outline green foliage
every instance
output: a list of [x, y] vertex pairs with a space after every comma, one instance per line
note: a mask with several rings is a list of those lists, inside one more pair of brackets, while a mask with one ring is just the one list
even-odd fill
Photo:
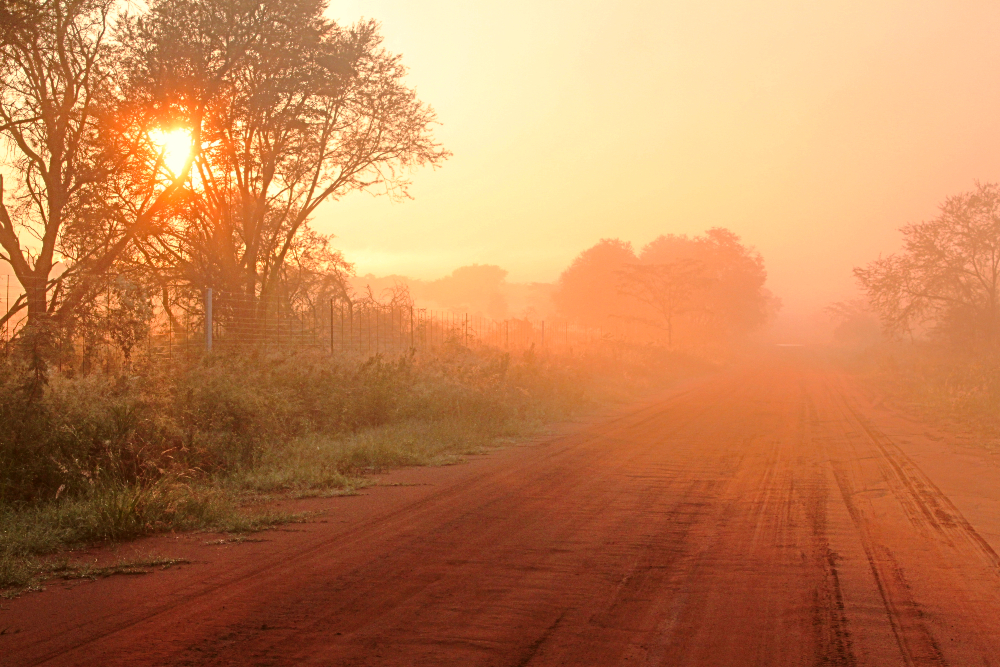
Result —
[[238, 507], [245, 494], [291, 493], [297, 495], [349, 492], [363, 482], [363, 474], [399, 466], [449, 463], [461, 456], [486, 450], [499, 440], [527, 433], [544, 422], [567, 417], [587, 404], [628, 396], [704, 366], [690, 359], [652, 348], [611, 348], [603, 355], [556, 358], [530, 351], [516, 357], [500, 352], [477, 352], [455, 345], [438, 354], [361, 360], [312, 351], [207, 356], [193, 365], [150, 365], [139, 376], [50, 374], [40, 396], [30, 391], [30, 369], [10, 358], [0, 364], [0, 458], [0, 587], [24, 585], [39, 568], [34, 558], [72, 544], [124, 539], [164, 530], [203, 527], [241, 531], [254, 530], [289, 518], [249, 512]]
[[108, 336], [123, 353], [126, 367], [130, 365], [133, 348], [148, 335], [154, 314], [152, 304], [143, 286], [119, 276], [113, 285], [114, 301], [107, 314], [107, 322]]
[[189, 485], [165, 478], [148, 485], [133, 485], [111, 482], [93, 485], [84, 493], [75, 497], [62, 497], [57, 500], [27, 504], [0, 504], [0, 589], [28, 585], [40, 567], [37, 556], [54, 553], [67, 545], [107, 540], [126, 539], [153, 532], [172, 529], [189, 529], [226, 521], [233, 511], [232, 502], [224, 495], [210, 489], [197, 490]]

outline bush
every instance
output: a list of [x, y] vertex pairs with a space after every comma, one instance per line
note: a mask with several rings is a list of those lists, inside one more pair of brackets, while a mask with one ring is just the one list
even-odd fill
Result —
[[141, 375], [97, 374], [73, 377], [53, 373], [39, 398], [26, 390], [26, 372], [10, 359], [0, 365], [0, 389], [7, 398], [0, 407], [0, 503], [90, 494], [97, 487], [149, 487], [162, 479], [211, 479], [255, 467], [267, 453], [293, 440], [311, 436], [336, 437], [397, 423], [458, 421], [475, 430], [502, 433], [510, 425], [563, 417], [589, 400], [586, 387], [596, 386], [592, 376], [602, 371], [593, 360], [581, 357], [574, 363], [529, 353], [516, 357], [500, 352], [474, 352], [457, 346], [440, 354], [389, 359], [379, 356], [360, 361], [311, 350], [251, 355], [215, 354], [190, 365], [154, 365]]
[[51, 552], [66, 544], [123, 539], [162, 530], [210, 526], [248, 530], [273, 520], [237, 509], [239, 493], [291, 492], [305, 494], [349, 491], [363, 474], [395, 466], [443, 463], [490, 446], [499, 438], [521, 435], [543, 422], [566, 417], [591, 402], [626, 397], [705, 366], [688, 358], [650, 348], [608, 347], [604, 353], [558, 358], [532, 351], [519, 355], [452, 346], [438, 353], [389, 359], [379, 355], [365, 360], [334, 356], [315, 350], [242, 355], [217, 353], [190, 364], [149, 364], [137, 375], [94, 374], [73, 376], [51, 373], [40, 391], [31, 368], [7, 358], [0, 366], [0, 502], [0, 588], [28, 581], [33, 555]]
[[993, 437], [1000, 435], [998, 426], [1000, 415], [1000, 358], [995, 354], [982, 353], [975, 350], [960, 350], [944, 345], [917, 342], [876, 345], [849, 361], [853, 371], [867, 377], [893, 400], [917, 411], [948, 419], [959, 420], [963, 426]]

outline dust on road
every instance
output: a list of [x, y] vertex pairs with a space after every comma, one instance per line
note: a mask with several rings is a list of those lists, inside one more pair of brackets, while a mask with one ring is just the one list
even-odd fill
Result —
[[863, 390], [825, 366], [788, 358], [692, 382], [659, 400], [531, 447], [512, 448], [467, 465], [398, 473], [397, 478], [423, 484], [378, 490], [364, 498], [330, 499], [326, 523], [307, 523], [300, 532], [276, 533], [265, 543], [205, 548], [194, 565], [137, 579], [118, 579], [26, 596], [1, 606], [0, 627], [18, 631], [0, 636], [2, 665], [743, 665], [986, 665], [1000, 663], [1000, 562], [994, 549], [1000, 534], [1000, 469], [986, 451], [964, 450], [872, 404]]

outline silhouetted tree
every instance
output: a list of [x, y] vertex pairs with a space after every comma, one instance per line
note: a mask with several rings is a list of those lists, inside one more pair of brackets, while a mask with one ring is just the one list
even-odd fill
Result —
[[871, 309], [865, 299], [853, 299], [846, 301], [833, 303], [825, 309], [835, 324], [834, 339], [841, 344], [861, 347], [870, 345], [878, 341], [881, 335], [881, 327], [877, 316]]
[[484, 313], [493, 318], [501, 319], [507, 316], [508, 304], [503, 292], [508, 271], [498, 266], [473, 264], [455, 269], [451, 274], [443, 278], [431, 281], [414, 281], [411, 287], [415, 297], [423, 301], [433, 302], [439, 306], [453, 310], [471, 313]]
[[915, 327], [927, 327], [951, 339], [996, 346], [1000, 340], [998, 321], [1000, 305], [1000, 187], [996, 184], [978, 184], [974, 191], [951, 197], [942, 204], [940, 215], [932, 220], [902, 227], [904, 243], [902, 252], [874, 261], [853, 271], [887, 332], [894, 334], [912, 333]]
[[377, 23], [368, 20], [345, 29], [322, 16], [327, 4], [320, 0], [159, 0], [151, 3], [149, 13], [126, 24], [123, 33], [136, 91], [167, 115], [176, 113], [181, 123], [196, 123], [199, 141], [187, 212], [142, 248], [151, 263], [167, 268], [173, 277], [241, 294], [246, 305], [264, 303], [279, 287], [286, 261], [309, 242], [308, 222], [320, 204], [356, 190], [382, 191], [396, 197], [407, 196], [407, 171], [415, 166], [439, 164], [448, 155], [430, 135], [436, 116], [403, 82], [406, 71], [398, 57], [383, 49]]
[[703, 306], [694, 297], [707, 286], [706, 267], [702, 262], [694, 259], [679, 259], [665, 264], [640, 264], [626, 265], [619, 273], [619, 291], [649, 306], [657, 318], [652, 323], [666, 330], [668, 347], [672, 348], [674, 344], [674, 326], [677, 318]]
[[625, 318], [635, 316], [635, 304], [629, 302], [629, 296], [623, 296], [619, 287], [621, 272], [628, 266], [636, 263], [637, 259], [630, 243], [615, 239], [601, 239], [598, 243], [582, 252], [560, 276], [553, 300], [561, 313], [572, 321], [589, 326], [605, 326], [610, 318]]
[[778, 302], [764, 286], [767, 276], [762, 257], [756, 250], [743, 244], [738, 236], [726, 229], [714, 228], [699, 236], [668, 235], [659, 237], [644, 247], [639, 255], [639, 263], [651, 265], [669, 265], [679, 262], [694, 262], [700, 267], [696, 288], [688, 298], [684, 325], [689, 338], [704, 341], [713, 341], [742, 336], [760, 327], [778, 306]]
[[115, 106], [120, 100], [111, 75], [113, 54], [106, 38], [114, 0], [44, 0], [32, 6], [31, 21], [0, 46], [0, 132], [10, 159], [3, 164], [16, 180], [11, 188], [0, 179], [0, 259], [9, 263], [25, 291], [6, 318], [26, 307], [28, 327], [50, 328], [50, 318], [65, 323], [93, 296], [113, 265], [136, 237], [148, 231], [176, 194], [184, 177], [164, 179], [146, 127], [126, 137]]
[[605, 239], [582, 253], [561, 276], [554, 299], [563, 314], [580, 323], [603, 326], [609, 319], [640, 322], [666, 332], [668, 345], [675, 346], [681, 333], [686, 345], [702, 345], [739, 337], [761, 326], [779, 304], [765, 287], [766, 271], [759, 253], [743, 244], [736, 235], [726, 229], [711, 229], [702, 236], [664, 235], [653, 240], [636, 256], [630, 244], [616, 239]]
[[0, 46], [18, 42], [24, 42], [31, 37], [31, 27], [38, 19], [40, 9], [38, 0], [3, 0], [0, 4]]

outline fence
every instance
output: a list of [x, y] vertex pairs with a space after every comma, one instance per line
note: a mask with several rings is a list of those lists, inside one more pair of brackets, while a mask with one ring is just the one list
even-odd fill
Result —
[[[333, 298], [311, 301], [263, 300], [220, 290], [199, 290], [183, 285], [168, 285], [152, 297], [143, 296], [143, 304], [132, 304], [132, 311], [122, 305], [128, 300], [110, 290], [96, 301], [86, 325], [61, 341], [61, 365], [82, 370], [119, 365], [123, 360], [143, 353], [152, 358], [193, 358], [211, 350], [312, 348], [347, 355], [396, 355], [458, 346], [475, 349], [490, 348], [520, 353], [530, 349], [567, 353], [593, 345], [643, 339], [642, 333], [627, 322], [611, 321], [604, 327], [575, 326], [565, 321], [522, 318], [492, 319], [481, 315], [365, 300], [357, 302]], [[0, 335], [8, 341], [24, 319], [9, 321]], [[9, 309], [19, 295], [4, 284], [4, 305]], [[130, 315], [143, 322], [141, 327], [135, 327]]]
[[[242, 346], [274, 347], [311, 346], [328, 349], [332, 352], [353, 353], [368, 356], [376, 354], [395, 354], [457, 345], [471, 348], [490, 347], [514, 351], [546, 347], [546, 322], [515, 318], [496, 320], [475, 314], [421, 308], [406, 304], [384, 304], [370, 301], [354, 302], [338, 299], [327, 299], [324, 303], [270, 304], [261, 302], [251, 303], [243, 296], [207, 291], [200, 310], [201, 315], [194, 314], [193, 318], [205, 332], [204, 341], [199, 341], [187, 334], [184, 342], [200, 347], [211, 345], [215, 348]], [[211, 313], [211, 328], [204, 328], [205, 313]], [[168, 326], [171, 318], [163, 318]]]

